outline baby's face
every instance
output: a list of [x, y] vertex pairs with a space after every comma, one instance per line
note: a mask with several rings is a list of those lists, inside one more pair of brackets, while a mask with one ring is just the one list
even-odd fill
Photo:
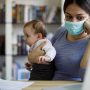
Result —
[[26, 43], [30, 46], [32, 46], [38, 39], [38, 33], [37, 35], [31, 27], [25, 27], [24, 30], [24, 35]]

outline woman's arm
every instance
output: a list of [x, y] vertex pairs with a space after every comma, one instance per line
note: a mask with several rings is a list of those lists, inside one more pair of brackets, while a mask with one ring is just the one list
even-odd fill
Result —
[[89, 39], [88, 45], [85, 52], [80, 64], [81, 69], [82, 68], [86, 68], [87, 66], [87, 64], [90, 59], [90, 41]]
[[[86, 48], [86, 50], [81, 61], [80, 66], [82, 68], [86, 68], [88, 61], [90, 58], [90, 39]], [[84, 24], [85, 30], [89, 37], [90, 37], [90, 19], [89, 19], [87, 20], [86, 20]]]
[[[86, 70], [87, 64], [90, 58], [90, 39], [86, 48], [86, 50], [81, 61], [80, 66], [80, 71], [79, 71], [82, 81], [84, 81], [85, 72]], [[84, 24], [85, 30], [85, 31], [88, 35], [89, 37], [90, 35], [90, 20], [86, 20]]]

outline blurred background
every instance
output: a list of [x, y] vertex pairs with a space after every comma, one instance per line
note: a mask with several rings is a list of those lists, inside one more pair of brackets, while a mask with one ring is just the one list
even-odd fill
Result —
[[23, 37], [23, 27], [24, 23], [25, 23], [31, 20], [36, 19], [42, 20], [45, 24], [47, 28], [47, 32], [48, 32], [47, 38], [51, 40], [51, 39], [59, 27], [63, 24], [64, 20], [63, 8], [63, 4], [64, 0], [0, 0], [0, 77], [1, 79], [16, 80], [27, 80], [29, 78], [30, 74], [30, 72], [29, 71], [25, 69], [25, 64], [24, 66], [26, 59], [27, 61], [27, 56], [29, 48], [28, 47], [25, 43]]

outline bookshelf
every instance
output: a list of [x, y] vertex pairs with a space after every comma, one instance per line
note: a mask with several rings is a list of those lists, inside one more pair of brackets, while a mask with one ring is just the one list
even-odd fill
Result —
[[0, 78], [5, 78], [2, 76], [5, 76], [4, 72], [5, 64], [5, 1], [4, 0], [0, 0]]
[[[63, 18], [62, 9], [61, 7], [64, 1], [65, 0], [52, 0], [52, 2], [49, 0], [5, 0], [5, 8], [6, 6], [5, 10], [6, 12], [5, 17], [6, 15], [5, 22], [6, 22], [5, 25], [5, 40], [6, 38], [5, 44], [6, 42], [5, 47], [5, 52], [6, 56], [5, 54], [6, 74], [6, 79], [11, 80], [13, 79], [12, 74], [12, 70], [15, 66], [17, 69], [17, 65], [14, 63], [19, 63], [19, 64], [24, 66], [24, 63], [27, 56], [26, 57], [27, 53], [27, 47], [23, 41], [23, 29], [22, 31], [24, 23], [30, 20], [39, 18], [40, 19], [44, 22], [45, 22], [46, 25], [48, 29], [48, 33], [54, 33], [57, 28], [61, 25], [63, 21], [62, 16]], [[22, 51], [20, 45], [22, 45], [22, 42], [25, 47], [24, 51], [23, 49]], [[35, 15], [35, 17], [33, 13], [37, 13]], [[20, 71], [20, 72], [24, 70], [25, 69], [21, 70]], [[17, 81], [16, 77], [14, 80], [16, 79]], [[55, 7], [52, 6], [54, 5]], [[60, 18], [59, 16], [60, 14]], [[20, 40], [20, 44], [19, 42]], [[56, 16], [58, 17], [55, 17]]]
[[12, 10], [12, 23], [14, 24], [18, 24], [27, 22], [34, 19], [38, 19], [43, 21], [45, 23], [50, 24], [54, 24], [52, 23], [57, 24], [59, 23], [60, 25], [61, 21], [61, 16], [60, 18], [61, 14], [61, 7], [59, 6], [55, 6], [51, 7], [47, 5], [38, 5], [40, 6], [36, 5], [26, 5], [18, 4], [14, 4]]

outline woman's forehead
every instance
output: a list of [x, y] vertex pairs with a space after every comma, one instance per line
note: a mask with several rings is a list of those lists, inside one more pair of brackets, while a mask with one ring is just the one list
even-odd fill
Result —
[[72, 4], [70, 5], [66, 8], [65, 14], [66, 13], [68, 13], [74, 16], [75, 15], [79, 14], [82, 15], [88, 15], [84, 10], [77, 5], [76, 4]]

